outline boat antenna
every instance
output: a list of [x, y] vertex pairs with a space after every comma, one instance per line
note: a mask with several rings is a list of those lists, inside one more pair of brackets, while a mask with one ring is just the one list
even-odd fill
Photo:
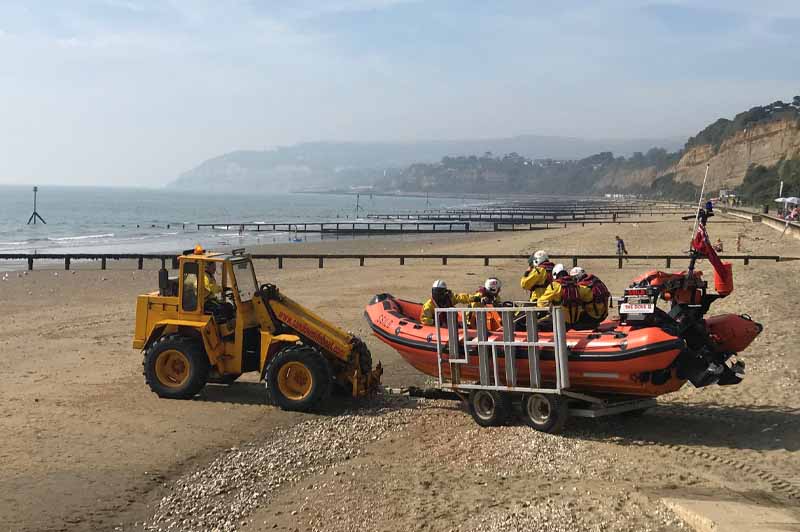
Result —
[[[689, 247], [690, 263], [689, 262], [688, 272], [692, 275], [694, 271], [696, 262], [699, 256], [698, 252], [694, 249], [693, 244], [698, 227], [698, 224], [702, 223], [704, 227], [705, 225], [707, 217], [713, 215], [703, 210], [703, 203], [704, 195], [710, 163], [707, 163], [704, 177], [700, 193], [697, 210], [694, 217], [694, 223]], [[683, 218], [688, 220], [688, 216]]]
[[691, 241], [693, 241], [697, 228], [697, 226], [700, 220], [701, 211], [703, 207], [704, 192], [706, 186], [707, 178], [710, 166], [710, 163], [707, 163], [700, 193], [694, 224], [693, 229], [691, 234], [690, 249], [691, 251]]

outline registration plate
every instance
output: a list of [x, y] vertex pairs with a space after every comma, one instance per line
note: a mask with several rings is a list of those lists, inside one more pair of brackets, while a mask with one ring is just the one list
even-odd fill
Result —
[[651, 303], [624, 303], [619, 306], [619, 313], [624, 314], [650, 314], [654, 313], [655, 305]]

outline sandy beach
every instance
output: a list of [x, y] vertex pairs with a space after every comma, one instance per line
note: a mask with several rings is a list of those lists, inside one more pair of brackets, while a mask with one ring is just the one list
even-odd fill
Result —
[[[263, 388], [249, 375], [230, 387], [210, 385], [193, 401], [160, 400], [143, 384], [141, 354], [131, 348], [136, 295], [157, 288], [156, 269], [136, 271], [131, 263], [110, 263], [106, 271], [91, 263], [72, 268], [9, 273], [0, 283], [0, 303], [8, 311], [0, 342], [4, 363], [0, 369], [0, 431], [0, 528], [11, 530], [249, 530], [686, 530], [690, 527], [661, 501], [666, 498], [740, 500], [783, 511], [800, 520], [800, 356], [797, 351], [797, 307], [792, 298], [800, 291], [800, 262], [735, 262], [735, 293], [712, 307], [712, 312], [748, 313], [766, 329], [742, 356], [749, 370], [745, 382], [735, 387], [686, 388], [659, 400], [660, 406], [638, 419], [572, 420], [562, 436], [540, 434], [519, 425], [481, 430], [456, 403], [393, 398], [360, 407], [343, 400], [319, 415], [290, 413], [265, 405]], [[258, 281], [275, 283], [287, 294], [362, 337], [385, 367], [385, 385], [423, 384], [426, 378], [405, 364], [395, 352], [373, 338], [361, 315], [371, 295], [385, 291], [414, 301], [424, 299], [434, 278], [444, 278], [455, 291], [475, 290], [489, 274], [502, 279], [505, 299], [525, 298], [517, 283], [525, 262], [501, 261], [486, 267], [478, 260], [451, 260], [446, 267], [437, 260], [407, 259], [403, 267], [394, 261], [329, 260], [321, 270], [313, 260], [289, 260], [281, 271], [272, 261], [256, 262]], [[346, 239], [267, 246], [263, 252], [416, 253], [529, 253], [540, 248], [560, 253], [614, 253], [614, 234], [622, 235], [631, 254], [678, 253], [689, 245], [691, 223], [664, 216], [658, 223], [574, 227], [527, 232], [421, 236], [407, 239]], [[800, 256], [800, 243], [762, 225], [719, 216], [708, 225], [712, 239], [722, 238], [728, 253], [735, 253], [737, 235], [742, 235], [743, 253]], [[602, 278], [616, 296], [639, 273], [664, 267], [663, 261], [630, 260], [620, 271], [613, 260], [581, 264]]]

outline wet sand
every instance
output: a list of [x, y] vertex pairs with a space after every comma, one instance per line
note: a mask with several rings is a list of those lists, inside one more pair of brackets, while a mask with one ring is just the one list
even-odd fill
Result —
[[[747, 380], [737, 387], [686, 388], [660, 401], [664, 405], [638, 420], [572, 420], [564, 436], [541, 435], [518, 426], [479, 430], [456, 404], [394, 404], [370, 416], [386, 426], [378, 439], [365, 438], [351, 459], [332, 458], [330, 463], [279, 485], [244, 514], [235, 527], [249, 529], [349, 530], [359, 526], [376, 529], [492, 529], [482, 517], [511, 529], [541, 520], [541, 509], [562, 518], [563, 529], [591, 529], [595, 517], [616, 530], [676, 530], [683, 527], [658, 500], [675, 493], [742, 497], [785, 509], [800, 503], [800, 400], [796, 326], [799, 262], [753, 262], [748, 266], [734, 263], [736, 291], [713, 308], [713, 312], [746, 312], [765, 325], [765, 332], [742, 356], [749, 366]], [[152, 519], [162, 497], [174, 493], [185, 475], [200, 472], [227, 450], [266, 444], [316, 422], [323, 430], [347, 404], [318, 415], [288, 413], [263, 405], [263, 389], [247, 376], [231, 387], [210, 386], [193, 401], [162, 401], [147, 390], [141, 374], [141, 354], [130, 348], [136, 294], [156, 289], [156, 270], [137, 271], [122, 261], [101, 272], [88, 263], [70, 271], [11, 272], [0, 284], [0, 301], [8, 311], [0, 342], [4, 363], [0, 369], [1, 432], [0, 520], [9, 530], [60, 530], [133, 529]], [[372, 338], [361, 314], [371, 295], [384, 291], [410, 299], [424, 298], [434, 278], [443, 278], [456, 290], [475, 290], [489, 274], [503, 279], [505, 299], [525, 297], [517, 283], [525, 262], [503, 261], [485, 268], [480, 260], [407, 260], [403, 267], [393, 261], [327, 261], [323, 270], [312, 260], [287, 261], [283, 271], [270, 261], [256, 263], [259, 281], [275, 283], [286, 293], [365, 339], [385, 368], [384, 382], [390, 385], [420, 384], [426, 381], [389, 348]], [[692, 224], [672, 219], [653, 224], [574, 227], [532, 232], [442, 235], [410, 239], [346, 239], [266, 246], [263, 252], [418, 253], [528, 253], [540, 248], [562, 253], [614, 253], [614, 234], [624, 237], [630, 253], [675, 253], [687, 247]], [[713, 220], [709, 231], [733, 254], [737, 235], [743, 234], [744, 253], [800, 256], [800, 243], [760, 225], [721, 217]], [[614, 260], [581, 264], [604, 279], [615, 295], [640, 272], [665, 267], [660, 261], [631, 260], [619, 271]], [[464, 501], [482, 500], [478, 516]], [[504, 458], [520, 449], [519, 460], [510, 462]], [[568, 462], [570, 467], [552, 468], [549, 463]], [[645, 512], [659, 517], [641, 520]], [[485, 457], [475, 462], [475, 449]]]

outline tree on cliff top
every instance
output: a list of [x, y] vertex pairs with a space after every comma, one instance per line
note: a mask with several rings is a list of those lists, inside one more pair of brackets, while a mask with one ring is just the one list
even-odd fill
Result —
[[765, 106], [757, 106], [736, 115], [732, 121], [724, 118], [719, 119], [701, 131], [695, 137], [690, 137], [685, 146], [687, 150], [693, 147], [703, 145], [712, 145], [717, 152], [725, 140], [732, 137], [738, 132], [760, 123], [765, 123], [790, 117], [795, 118], [800, 116], [800, 96], [794, 96], [792, 105], [786, 104], [780, 100]]

